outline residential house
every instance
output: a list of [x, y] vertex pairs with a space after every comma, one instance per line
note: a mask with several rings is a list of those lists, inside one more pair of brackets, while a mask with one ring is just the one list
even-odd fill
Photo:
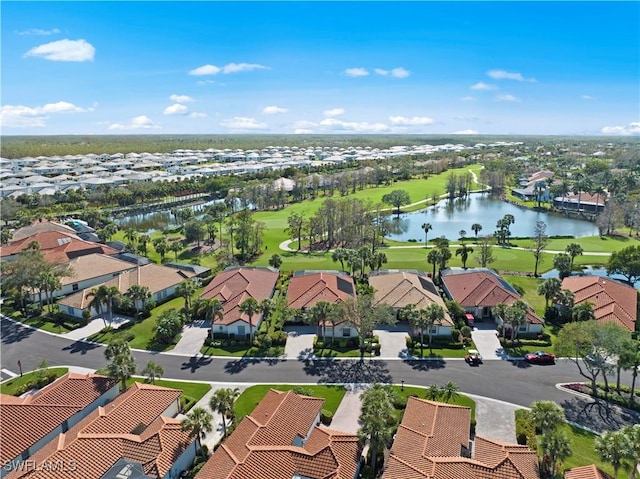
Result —
[[358, 474], [362, 447], [356, 435], [338, 431], [318, 425], [324, 399], [299, 395], [290, 391], [284, 392], [271, 389], [253, 412], [242, 420], [231, 435], [214, 453], [197, 475], [196, 479], [282, 479], [355, 479]]
[[[3, 465], [15, 465], [30, 458], [57, 436], [68, 431], [94, 410], [113, 400], [119, 393], [117, 380], [94, 374], [67, 373], [41, 390], [23, 397], [17, 397], [0, 394], [0, 460]], [[8, 467], [1, 467], [0, 476], [4, 477], [8, 472]]]
[[[180, 419], [175, 418], [179, 411], [179, 400], [181, 391], [148, 384], [134, 383], [128, 390], [117, 397], [111, 402], [92, 411], [77, 424], [57, 436], [30, 458], [27, 467], [18, 467], [7, 475], [7, 479], [27, 478], [32, 479], [67, 479], [71, 477], [81, 477], [87, 479], [100, 479], [106, 477], [131, 477], [131, 471], [137, 469], [147, 475], [135, 477], [176, 478], [191, 465], [200, 446], [198, 436], [182, 430]], [[50, 464], [59, 466], [51, 469]]]
[[519, 188], [512, 188], [511, 191], [514, 196], [526, 201], [528, 200], [546, 202], [550, 200], [549, 187], [550, 182], [554, 175], [553, 171], [545, 170], [540, 170], [527, 177], [523, 178], [519, 181]]
[[[222, 319], [215, 319], [212, 329], [214, 333], [220, 333], [229, 335], [233, 334], [242, 337], [250, 333], [249, 316], [240, 311], [240, 306], [247, 298], [253, 298], [259, 303], [272, 297], [274, 293], [279, 274], [276, 269], [263, 267], [246, 268], [242, 267], [229, 267], [219, 274], [209, 283], [200, 296], [205, 299], [218, 299], [222, 304], [223, 310]], [[262, 319], [262, 313], [251, 318], [253, 327], [257, 329]]]
[[585, 192], [581, 192], [577, 194], [571, 193], [565, 196], [558, 196], [553, 199], [553, 205], [555, 208], [572, 210], [587, 212], [601, 212], [605, 206], [605, 201], [607, 197], [606, 193], [600, 194], [593, 194]]
[[455, 479], [539, 479], [537, 454], [526, 446], [487, 439], [477, 436], [472, 440], [470, 436], [471, 412], [470, 408], [425, 400], [414, 397], [409, 397], [402, 421], [395, 435], [382, 478], [387, 479], [409, 478], [416, 479], [448, 478]]
[[566, 470], [564, 474], [564, 479], [613, 479], [613, 477], [606, 473], [602, 471], [596, 466], [594, 464], [586, 466], [577, 467]]
[[[122, 295], [133, 285], [146, 286], [151, 294], [151, 299], [156, 303], [161, 302], [175, 295], [176, 287], [182, 282], [195, 276], [193, 272], [168, 267], [151, 263], [139, 266], [127, 262], [128, 270], [114, 275], [107, 280], [85, 288], [58, 301], [60, 310], [70, 315], [81, 318], [84, 311], [88, 309], [93, 298], [90, 293], [93, 289], [103, 285], [110, 287], [115, 286]], [[97, 315], [100, 311], [90, 309], [91, 316]], [[136, 308], [142, 309], [143, 305], [138, 301]]]
[[562, 288], [570, 290], [574, 295], [574, 305], [588, 302], [593, 305], [595, 319], [601, 322], [611, 322], [619, 325], [632, 332], [636, 330], [637, 326], [638, 302], [638, 292], [631, 286], [610, 278], [593, 275], [573, 276], [564, 278], [562, 282]]
[[[508, 283], [492, 270], [484, 268], [469, 269], [453, 268], [446, 268], [441, 274], [444, 291], [448, 298], [456, 301], [468, 312], [473, 314], [477, 320], [494, 320], [496, 324], [503, 325], [503, 320], [492, 313], [492, 308], [501, 302], [508, 306], [521, 299], [520, 294]], [[543, 322], [529, 306], [526, 316], [526, 323], [518, 328], [518, 333], [537, 333], [542, 332]]]
[[[287, 294], [288, 307], [304, 311], [306, 311], [322, 300], [332, 304], [344, 302], [348, 299], [357, 297], [353, 278], [346, 273], [337, 271], [301, 271], [295, 273], [289, 283]], [[357, 328], [347, 320], [334, 325], [328, 322], [324, 325], [324, 335], [328, 337], [358, 337]]]
[[369, 273], [369, 283], [374, 289], [375, 304], [386, 304], [392, 307], [397, 315], [405, 306], [414, 305], [416, 309], [422, 309], [434, 303], [444, 308], [445, 316], [441, 324], [433, 324], [432, 335], [450, 335], [454, 324], [452, 319], [442, 298], [438, 292], [435, 285], [431, 279], [425, 272], [405, 270], [380, 270]]

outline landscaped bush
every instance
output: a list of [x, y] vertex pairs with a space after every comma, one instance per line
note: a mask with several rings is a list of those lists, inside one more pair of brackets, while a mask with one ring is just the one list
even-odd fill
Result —
[[462, 336], [466, 338], [470, 338], [471, 336], [471, 330], [469, 326], [463, 326], [460, 331], [461, 331]]
[[531, 413], [527, 410], [517, 410], [515, 413], [515, 421], [516, 439], [519, 445], [526, 445], [531, 449], [535, 451], [537, 450], [537, 442], [535, 426], [531, 418]]
[[411, 350], [413, 347], [413, 340], [411, 336], [406, 336], [406, 345], [409, 350]]
[[320, 418], [322, 423], [326, 426], [330, 425], [332, 421], [333, 417], [333, 412], [326, 409], [322, 409], [321, 412], [321, 416]]
[[460, 338], [460, 330], [456, 328], [452, 328], [451, 333], [451, 338], [454, 342], [458, 342]]
[[381, 349], [381, 344], [379, 343], [375, 343], [374, 348], [374, 354], [379, 357]]
[[272, 341], [272, 345], [277, 346], [283, 346], [286, 344], [287, 338], [287, 333], [284, 331], [279, 331], [271, 333], [268, 335], [270, 336]]

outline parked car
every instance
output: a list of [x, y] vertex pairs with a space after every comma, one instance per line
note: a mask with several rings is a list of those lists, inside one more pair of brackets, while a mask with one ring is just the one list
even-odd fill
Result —
[[533, 353], [529, 353], [524, 356], [525, 361], [536, 364], [555, 364], [555, 355], [544, 351], [537, 351]]
[[476, 366], [482, 364], [482, 357], [478, 351], [474, 349], [469, 349], [466, 355], [465, 356], [465, 360], [468, 364], [472, 366]]

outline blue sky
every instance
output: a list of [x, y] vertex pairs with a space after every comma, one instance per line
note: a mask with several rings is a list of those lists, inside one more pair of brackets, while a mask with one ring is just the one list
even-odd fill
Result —
[[2, 4], [2, 117], [2, 135], [97, 134], [351, 133], [479, 134], [640, 135], [640, 2], [308, 2], [7, 2]]

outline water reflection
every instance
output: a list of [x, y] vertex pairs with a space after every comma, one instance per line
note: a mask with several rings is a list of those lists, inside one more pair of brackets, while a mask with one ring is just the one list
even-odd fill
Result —
[[398, 231], [393, 231], [388, 237], [394, 240], [404, 241], [413, 240], [424, 241], [424, 232], [421, 224], [428, 223], [432, 224], [432, 229], [429, 233], [429, 238], [444, 236], [451, 240], [458, 240], [460, 230], [465, 230], [468, 238], [474, 236], [471, 226], [476, 223], [482, 226], [481, 235], [492, 235], [496, 229], [496, 223], [507, 214], [515, 216], [515, 222], [510, 228], [513, 237], [531, 237], [534, 233], [534, 228], [537, 221], [543, 221], [547, 226], [546, 234], [550, 236], [564, 235], [578, 237], [598, 235], [598, 230], [595, 224], [588, 221], [568, 218], [560, 214], [539, 212], [514, 205], [484, 194], [473, 194], [466, 198], [460, 198], [452, 200], [442, 200], [435, 205], [419, 211], [401, 215], [400, 220], [392, 220], [402, 225]]

